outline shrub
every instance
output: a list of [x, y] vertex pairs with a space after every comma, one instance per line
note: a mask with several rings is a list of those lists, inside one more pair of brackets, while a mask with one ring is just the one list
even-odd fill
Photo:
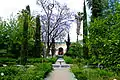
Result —
[[10, 65], [16, 64], [16, 59], [10, 58], [0, 58], [0, 63]]
[[77, 65], [73, 65], [71, 68], [71, 70], [75, 75], [78, 80], [111, 80], [115, 79], [119, 80], [120, 78], [120, 77], [116, 76], [116, 74], [112, 72], [101, 69], [96, 69], [86, 68], [82, 68]]
[[65, 56], [64, 55], [64, 59], [67, 64], [72, 64], [73, 63], [73, 59], [71, 57]]
[[79, 58], [83, 56], [83, 49], [81, 44], [79, 43], [72, 43], [69, 49], [69, 51], [64, 55], [69, 56], [73, 58], [79, 57]]
[[50, 58], [46, 59], [49, 60], [47, 61], [53, 64], [56, 62], [57, 58], [58, 57], [52, 57], [54, 58]]
[[0, 80], [44, 80], [44, 79], [49, 72], [51, 72], [52, 68], [52, 67], [51, 63], [38, 63], [40, 64], [36, 63], [35, 62], [34, 66], [29, 67], [23, 66], [18, 67], [14, 66], [7, 67], [9, 66], [5, 67], [0, 67], [0, 72], [4, 73], [4, 76], [1, 76], [0, 74]]
[[2, 73], [5, 75], [1, 76], [0, 74], [0, 79], [3, 80], [13, 80], [20, 70], [20, 69], [14, 66], [7, 66], [5, 67], [0, 67], [0, 73]]
[[71, 70], [74, 74], [77, 79], [80, 80], [87, 80], [87, 76], [86, 78], [85, 73], [84, 75], [82, 71], [77, 65], [73, 65], [71, 68]]
[[[57, 58], [55, 57], [53, 58], [28, 58], [27, 63], [29, 64], [40, 63], [44, 62], [45, 63], [50, 63], [54, 64], [56, 62]], [[17, 61], [18, 65], [20, 63], [20, 59], [18, 59]]]

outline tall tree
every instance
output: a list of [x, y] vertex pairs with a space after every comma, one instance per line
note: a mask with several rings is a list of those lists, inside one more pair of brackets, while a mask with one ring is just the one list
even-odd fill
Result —
[[68, 37], [66, 43], [67, 47], [67, 51], [65, 52], [68, 52], [71, 42], [70, 41], [70, 37], [68, 32]]
[[23, 29], [23, 41], [21, 49], [21, 64], [25, 65], [27, 60], [28, 50], [28, 14], [26, 10], [23, 10], [23, 12], [24, 16], [23, 14], [24, 18]]
[[86, 57], [87, 59], [88, 55], [88, 49], [86, 44], [86, 40], [88, 32], [87, 23], [87, 18], [86, 7], [85, 0], [84, 1], [84, 5], [83, 12], [84, 10], [83, 15], [83, 49], [84, 57]]
[[66, 31], [67, 31], [69, 30], [72, 17], [72, 14], [67, 6], [68, 5], [62, 5], [58, 2], [57, 1], [53, 1], [53, 3], [49, 0], [37, 0], [37, 4], [41, 6], [43, 10], [42, 9], [41, 17], [42, 27], [43, 41], [47, 42], [47, 54], [49, 53], [50, 49], [52, 43], [49, 42], [52, 42], [52, 38], [56, 39], [54, 40], [61, 38], [58, 36], [62, 36], [65, 37], [65, 35]]
[[87, 0], [88, 5], [91, 10], [92, 14], [91, 20], [94, 20], [92, 19], [99, 17], [97, 16], [102, 16], [102, 11], [103, 11], [108, 0]]
[[[23, 29], [23, 34], [22, 38], [23, 42], [22, 40], [21, 53], [21, 64], [25, 65], [27, 61], [28, 51], [28, 42], [31, 37], [30, 33], [31, 25], [31, 23], [32, 23], [32, 26], [34, 24], [32, 19], [34, 18], [32, 16], [31, 18], [30, 6], [29, 5], [25, 7], [27, 8], [25, 9], [26, 10], [22, 9], [21, 14], [20, 13], [17, 14], [20, 14], [18, 17], [18, 25], [21, 25], [19, 26], [23, 25], [23, 28], [20, 29]], [[29, 28], [29, 26], [30, 26], [30, 27]]]
[[41, 28], [40, 21], [39, 17], [41, 16], [37, 15], [36, 20], [36, 28], [35, 37], [34, 50], [34, 57], [40, 57], [40, 53], [42, 52], [40, 50], [41, 46]]

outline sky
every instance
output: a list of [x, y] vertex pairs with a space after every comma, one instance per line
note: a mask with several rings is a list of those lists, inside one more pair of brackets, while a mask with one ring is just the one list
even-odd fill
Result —
[[[32, 12], [35, 11], [39, 11], [40, 9], [38, 5], [36, 5], [36, 0], [0, 0], [0, 16], [4, 18], [3, 19], [9, 18], [12, 13], [14, 14], [12, 15], [16, 15], [16, 13], [22, 9], [26, 9], [24, 8], [28, 5], [30, 5], [30, 7]], [[72, 11], [76, 13], [79, 12], [83, 12], [83, 4], [84, 0], [56, 0], [62, 4], [67, 4], [68, 6], [71, 10]], [[75, 42], [77, 38], [76, 33], [76, 27], [77, 27], [76, 23], [73, 23], [71, 28], [70, 31], [70, 37], [72, 42]], [[81, 26], [80, 33], [83, 34], [83, 26], [82, 28], [83, 24], [81, 24]], [[79, 40], [81, 40], [84, 38], [81, 36], [79, 36]]]

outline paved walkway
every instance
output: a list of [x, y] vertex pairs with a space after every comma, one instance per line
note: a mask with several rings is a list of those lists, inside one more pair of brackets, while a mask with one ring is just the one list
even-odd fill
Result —
[[[71, 70], [68, 70], [71, 68], [67, 67], [58, 67], [54, 68], [53, 66], [54, 69], [48, 76], [45, 80], [78, 80], [73, 77], [75, 77], [73, 73], [69, 71]], [[67, 65], [63, 59], [58, 59], [54, 65], [55, 65], [55, 64], [60, 66], [62, 65]], [[61, 65], [60, 65], [59, 61], [63, 61], [61, 63]]]

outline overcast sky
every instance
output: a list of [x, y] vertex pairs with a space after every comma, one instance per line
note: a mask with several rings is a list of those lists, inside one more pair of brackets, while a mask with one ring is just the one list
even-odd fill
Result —
[[[14, 16], [18, 11], [22, 10], [20, 9], [25, 9], [26, 5], [30, 5], [31, 10], [32, 12], [35, 11], [39, 11], [39, 7], [40, 6], [36, 5], [36, 0], [0, 0], [0, 16], [4, 18], [9, 18], [9, 17], [12, 12]], [[56, 0], [59, 2], [63, 4], [66, 3], [71, 10], [76, 13], [79, 12], [83, 12], [83, 1], [85, 0]], [[76, 25], [77, 24], [73, 23], [72, 28], [70, 30], [70, 35], [71, 41], [74, 41], [75, 43], [76, 39]], [[83, 28], [81, 28], [81, 34], [83, 32]], [[81, 37], [78, 38], [81, 39], [82, 39], [82, 35]]]

